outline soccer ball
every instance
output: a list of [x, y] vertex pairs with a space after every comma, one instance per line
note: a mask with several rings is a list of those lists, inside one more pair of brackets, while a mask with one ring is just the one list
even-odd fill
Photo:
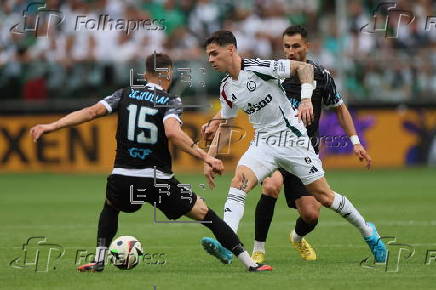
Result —
[[120, 269], [124, 270], [128, 270], [134, 268], [139, 262], [140, 256], [144, 255], [141, 243], [133, 236], [120, 236], [112, 242], [109, 249], [110, 253], [110, 259], [111, 263]]

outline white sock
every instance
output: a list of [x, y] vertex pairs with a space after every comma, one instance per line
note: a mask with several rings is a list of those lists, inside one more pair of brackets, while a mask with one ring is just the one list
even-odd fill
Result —
[[223, 219], [232, 229], [236, 234], [238, 229], [239, 223], [243, 216], [244, 212], [245, 200], [246, 194], [244, 191], [231, 187], [229, 190], [228, 196], [226, 202], [224, 206], [224, 215]]
[[107, 251], [107, 247], [96, 247], [95, 261], [96, 263], [100, 262], [104, 262], [105, 260], [106, 253]]
[[301, 241], [303, 238], [303, 236], [299, 236], [295, 231], [294, 229], [291, 233], [291, 240], [294, 242], [301, 242]]
[[257, 265], [251, 258], [247, 251], [245, 251], [243, 252], [237, 256], [240, 261], [247, 267], [247, 270], [250, 267], [256, 267]]
[[254, 241], [253, 253], [254, 252], [261, 252], [265, 253], [265, 242]]
[[344, 196], [334, 192], [335, 195], [334, 200], [330, 208], [337, 212], [349, 222], [353, 225], [359, 229], [363, 237], [371, 236], [372, 232], [371, 228], [367, 225], [364, 219], [361, 215], [349, 200]]

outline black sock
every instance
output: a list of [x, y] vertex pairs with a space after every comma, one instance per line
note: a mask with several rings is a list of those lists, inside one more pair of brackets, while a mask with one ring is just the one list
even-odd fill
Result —
[[209, 223], [201, 223], [210, 229], [213, 233], [216, 238], [223, 246], [231, 251], [236, 257], [245, 250], [244, 249], [238, 237], [228, 225], [219, 217], [216, 214], [212, 209], [209, 209], [207, 214], [205, 216], [203, 221], [212, 221]]
[[309, 233], [315, 228], [318, 223], [318, 218], [313, 224], [309, 224], [304, 221], [301, 217], [299, 217], [296, 222], [295, 229], [296, 234], [300, 236], [305, 236]]
[[255, 240], [259, 242], [266, 242], [267, 236], [270, 226], [274, 212], [275, 204], [277, 199], [273, 197], [262, 194], [257, 204], [255, 211]]
[[117, 232], [118, 228], [118, 219], [119, 211], [111, 206], [105, 202], [104, 206], [100, 214], [99, 222], [98, 226], [97, 243], [97, 247], [109, 247], [112, 240]]

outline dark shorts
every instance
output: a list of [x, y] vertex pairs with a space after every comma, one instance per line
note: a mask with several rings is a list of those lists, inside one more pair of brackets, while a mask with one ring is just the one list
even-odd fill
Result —
[[296, 208], [296, 206], [295, 201], [299, 198], [303, 196], [312, 196], [312, 194], [308, 192], [306, 188], [298, 177], [293, 174], [288, 172], [283, 169], [278, 169], [283, 176], [284, 182], [284, 194], [289, 208]]
[[156, 208], [163, 212], [168, 219], [177, 219], [191, 211], [197, 199], [197, 195], [193, 192], [189, 190], [190, 185], [184, 186], [175, 178], [167, 179], [156, 179], [156, 185], [153, 178], [135, 177], [114, 174], [110, 174], [107, 179], [106, 197], [114, 207], [123, 212], [131, 213], [140, 209], [145, 202], [149, 203], [152, 205], [156, 204]]

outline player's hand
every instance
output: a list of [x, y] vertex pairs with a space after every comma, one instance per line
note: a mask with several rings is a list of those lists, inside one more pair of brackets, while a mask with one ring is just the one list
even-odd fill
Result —
[[353, 150], [354, 154], [358, 157], [361, 162], [365, 161], [367, 170], [368, 169], [370, 169], [372, 160], [370, 156], [361, 144], [355, 144], [357, 145], [353, 145]]
[[30, 135], [31, 135], [34, 142], [36, 142], [43, 134], [48, 133], [54, 130], [55, 129], [53, 125], [51, 124], [38, 124], [30, 129]]
[[206, 163], [212, 168], [213, 172], [221, 175], [224, 168], [222, 161], [213, 157], [209, 155], [204, 159], [205, 164]]
[[215, 181], [214, 181], [216, 173], [214, 172], [210, 166], [206, 163], [204, 163], [204, 175], [208, 181], [208, 184], [210, 189], [214, 189], [215, 187]]
[[310, 125], [312, 122], [314, 118], [313, 115], [313, 106], [311, 100], [312, 99], [303, 99], [300, 104], [298, 108], [298, 112], [296, 116], [297, 118], [298, 116], [299, 121], [303, 121], [306, 127]]
[[210, 143], [213, 139], [217, 130], [218, 130], [220, 123], [219, 121], [210, 121], [210, 122], [203, 124], [201, 128], [201, 138], [205, 138], [203, 139], [207, 142], [209, 141]]

